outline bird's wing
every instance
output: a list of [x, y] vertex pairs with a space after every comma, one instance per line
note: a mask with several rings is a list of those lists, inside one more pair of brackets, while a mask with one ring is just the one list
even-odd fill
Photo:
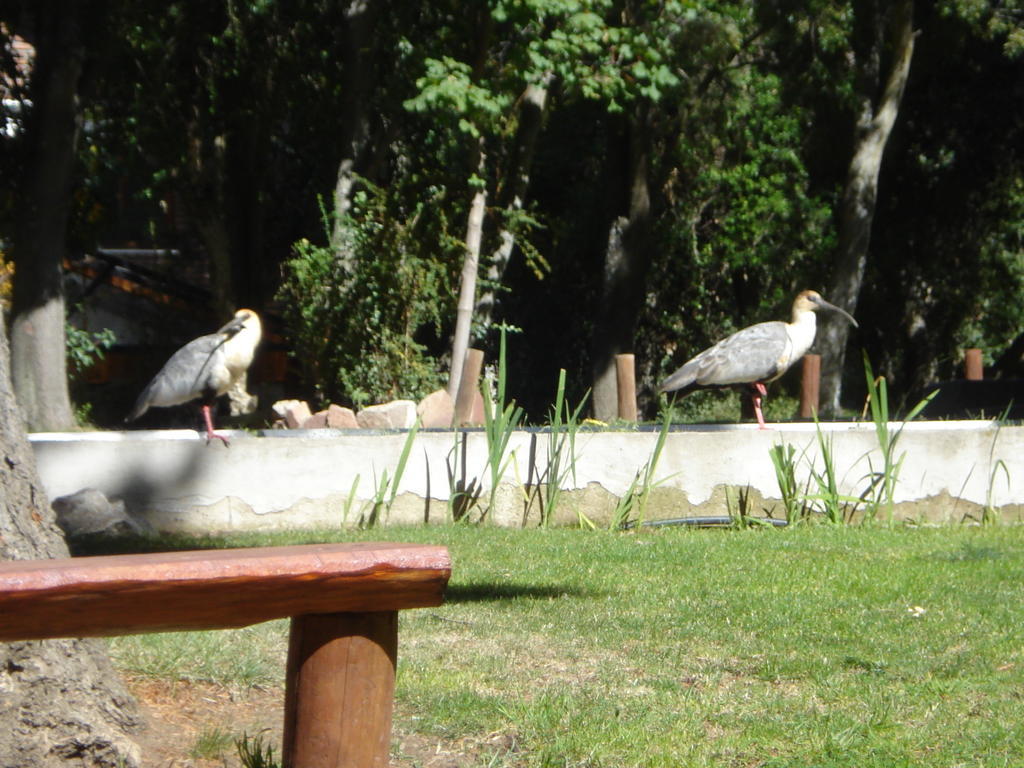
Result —
[[219, 393], [230, 384], [230, 376], [224, 368], [223, 360], [224, 356], [223, 345], [226, 338], [220, 334], [211, 334], [195, 339], [174, 353], [140, 395], [128, 420], [133, 420], [139, 417], [151, 406], [165, 407], [180, 404], [198, 398], [209, 390]]
[[788, 341], [785, 322], [773, 321], [754, 325], [739, 331], [698, 354], [665, 380], [660, 391], [671, 391], [689, 388], [717, 387], [771, 380], [780, 373], [779, 361], [785, 351]]

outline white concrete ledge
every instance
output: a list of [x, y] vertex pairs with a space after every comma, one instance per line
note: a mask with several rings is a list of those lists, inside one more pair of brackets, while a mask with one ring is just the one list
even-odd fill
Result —
[[[159, 529], [198, 532], [281, 527], [302, 528], [354, 524], [367, 511], [384, 477], [393, 478], [408, 433], [327, 430], [250, 433], [229, 431], [230, 448], [190, 430], [36, 434], [30, 436], [43, 482], [50, 499], [90, 487], [125, 501], [129, 511]], [[985, 421], [941, 421], [889, 425], [892, 432], [902, 428], [895, 457], [904, 456], [895, 493], [900, 516], [955, 522], [987, 506], [1016, 521], [1024, 512], [1024, 428]], [[754, 425], [698, 425], [673, 427], [657, 467], [648, 518], [728, 513], [729, 489], [744, 490], [757, 512], [778, 506], [779, 489], [769, 450], [779, 442], [795, 447], [797, 481], [805, 488], [812, 468], [824, 468], [815, 424], [786, 424], [761, 431]], [[384, 522], [441, 522], [451, 518], [452, 482], [483, 491], [472, 511], [502, 525], [519, 525], [538, 516], [537, 486], [547, 484], [548, 430], [525, 430], [512, 433], [508, 449], [513, 458], [499, 482], [494, 509], [487, 509], [491, 479], [483, 431], [425, 430], [416, 435], [404, 473]], [[574, 471], [563, 476], [557, 520], [572, 523], [581, 514], [602, 523], [651, 457], [658, 435], [657, 428], [633, 431], [580, 431], [576, 434]], [[823, 423], [822, 434], [832, 441], [835, 466], [844, 494], [858, 496], [883, 464], [873, 423]]]

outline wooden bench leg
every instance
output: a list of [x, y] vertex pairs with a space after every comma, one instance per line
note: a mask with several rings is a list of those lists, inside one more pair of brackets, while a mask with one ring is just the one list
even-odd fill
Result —
[[284, 768], [387, 768], [389, 761], [397, 647], [397, 611], [295, 616], [291, 621], [286, 679], [285, 714], [282, 753]]

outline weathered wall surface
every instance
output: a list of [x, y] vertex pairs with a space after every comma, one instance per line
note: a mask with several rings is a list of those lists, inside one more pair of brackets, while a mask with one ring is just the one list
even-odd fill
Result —
[[[43, 482], [51, 499], [91, 486], [126, 502], [129, 512], [163, 531], [207, 532], [281, 527], [308, 528], [353, 524], [371, 515], [384, 478], [393, 478], [407, 433], [374, 434], [320, 430], [307, 432], [269, 432], [262, 436], [234, 433], [230, 447], [206, 442], [191, 431], [38, 434], [30, 436]], [[780, 493], [769, 449], [780, 443], [795, 447], [797, 482], [805, 488], [813, 466], [819, 472], [824, 466], [814, 425], [793, 424], [762, 432], [748, 425], [680, 427], [669, 434], [653, 476], [656, 485], [644, 515], [647, 520], [697, 515], [726, 515], [743, 494], [752, 513], [770, 510], [781, 517]], [[895, 455], [904, 457], [895, 491], [897, 516], [945, 522], [979, 515], [984, 505], [997, 509], [1003, 519], [1018, 520], [1024, 513], [1024, 427], [1001, 427], [989, 422], [924, 422], [905, 425]], [[515, 432], [509, 441], [509, 462], [489, 508], [492, 480], [483, 432], [422, 431], [416, 436], [398, 489], [385, 488], [381, 517], [388, 523], [441, 522], [451, 519], [453, 487], [480, 491], [479, 500], [468, 508], [470, 517], [483, 513], [500, 526], [537, 522], [548, 469], [549, 435], [545, 432]], [[567, 465], [554, 521], [571, 525], [583, 515], [598, 523], [606, 522], [651, 458], [658, 432], [593, 432], [577, 433], [572, 472]], [[843, 494], [859, 496], [883, 462], [873, 425], [838, 424], [825, 426]]]

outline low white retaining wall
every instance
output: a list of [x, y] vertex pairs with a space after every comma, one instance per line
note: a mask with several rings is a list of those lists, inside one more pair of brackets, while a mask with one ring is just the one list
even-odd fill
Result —
[[[209, 532], [280, 527], [306, 528], [352, 524], [368, 514], [382, 477], [392, 478], [407, 437], [405, 432], [377, 434], [322, 430], [306, 432], [231, 433], [230, 448], [190, 431], [35, 434], [30, 436], [46, 491], [51, 499], [91, 487], [125, 501], [129, 512], [163, 531]], [[919, 422], [905, 425], [895, 453], [905, 455], [895, 491], [898, 516], [948, 522], [979, 516], [984, 505], [996, 509], [1005, 520], [1018, 520], [1024, 512], [1024, 427], [999, 427], [991, 422]], [[743, 490], [753, 513], [769, 509], [782, 516], [778, 484], [768, 450], [780, 442], [796, 447], [798, 481], [804, 488], [812, 461], [819, 471], [823, 466], [814, 424], [781, 424], [762, 432], [752, 425], [678, 427], [670, 433], [653, 477], [658, 483], [645, 514], [647, 519], [726, 514]], [[416, 437], [394, 501], [382, 522], [442, 522], [450, 519], [451, 478], [482, 488], [482, 496], [470, 514], [479, 515], [488, 505], [491, 482], [484, 432], [422, 431]], [[598, 523], [608, 522], [618, 498], [626, 493], [654, 450], [658, 432], [579, 431], [575, 440], [575, 470], [564, 478], [555, 522], [575, 522], [581, 513]], [[538, 520], [538, 500], [529, 493], [547, 467], [548, 433], [521, 431], [512, 434], [508, 450], [513, 459], [504, 472], [488, 519], [503, 526]], [[844, 494], [859, 495], [867, 485], [870, 468], [883, 466], [873, 424], [823, 424], [833, 442], [835, 463]]]

